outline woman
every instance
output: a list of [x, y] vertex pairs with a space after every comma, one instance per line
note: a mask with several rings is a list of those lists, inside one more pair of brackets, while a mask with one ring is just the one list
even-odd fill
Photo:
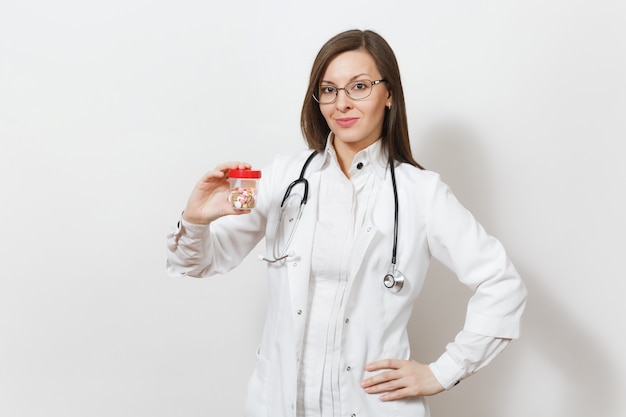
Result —
[[[263, 173], [257, 207], [252, 210], [234, 210], [228, 203], [227, 169], [246, 169], [251, 165], [241, 162], [224, 163], [201, 177], [192, 193], [177, 228], [168, 237], [168, 270], [171, 275], [201, 277], [225, 273], [237, 266], [262, 238], [266, 239], [269, 282], [267, 319], [257, 356], [257, 366], [249, 383], [246, 416], [429, 416], [424, 397], [447, 390], [491, 361], [512, 339], [517, 338], [527, 291], [499, 241], [487, 234], [435, 173], [422, 169], [411, 154], [403, 92], [398, 67], [393, 51], [382, 37], [371, 31], [350, 30], [336, 35], [321, 48], [314, 63], [302, 110], [301, 127], [310, 150], [279, 155]], [[406, 327], [415, 300], [419, 294], [432, 256], [454, 271], [461, 282], [475, 291], [468, 305], [465, 325], [435, 363], [424, 364], [411, 359]], [[299, 176], [308, 180], [296, 182], [280, 210], [288, 185]], [[306, 205], [299, 204], [306, 194]]]

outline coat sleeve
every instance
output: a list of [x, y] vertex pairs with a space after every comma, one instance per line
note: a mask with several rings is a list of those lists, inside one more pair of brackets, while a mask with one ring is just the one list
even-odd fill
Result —
[[[176, 227], [167, 234], [166, 241], [167, 254], [166, 267], [167, 273], [173, 277], [182, 277], [186, 276], [197, 278], [206, 277], [218, 274], [224, 274], [236, 267], [255, 246], [260, 239], [259, 234], [246, 229], [231, 227], [231, 222], [216, 221], [209, 225], [200, 225], [192, 224], [180, 219]], [[242, 225], [241, 220], [235, 225]], [[247, 215], [237, 216], [242, 217]]]
[[166, 268], [168, 274], [173, 277], [181, 277], [185, 276], [198, 278], [226, 273], [238, 266], [241, 262], [256, 246], [265, 235], [265, 228], [269, 203], [269, 185], [272, 180], [272, 166], [262, 169], [262, 177], [258, 187], [258, 196], [257, 205], [250, 214], [225, 216], [218, 219], [207, 225], [197, 225], [186, 222], [181, 218], [173, 229], [166, 235], [166, 249], [167, 253]]
[[487, 233], [468, 210], [462, 206], [446, 184], [437, 176], [432, 191], [431, 202], [427, 210], [427, 235], [430, 252], [433, 256], [456, 274], [459, 280], [474, 292], [468, 303], [464, 330], [480, 335], [512, 339], [519, 338], [521, 317], [525, 306], [527, 291], [517, 271], [508, 257], [502, 244], [495, 238]]

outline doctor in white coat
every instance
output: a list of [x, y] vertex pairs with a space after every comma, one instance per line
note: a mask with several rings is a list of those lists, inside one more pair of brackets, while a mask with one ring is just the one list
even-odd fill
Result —
[[[237, 210], [226, 200], [229, 193], [228, 169], [250, 169], [249, 163], [227, 162], [206, 173], [195, 186], [176, 228], [167, 236], [167, 269], [171, 276], [205, 277], [233, 270], [264, 237], [269, 290], [266, 322], [257, 353], [257, 366], [249, 382], [245, 413], [247, 417], [327, 416], [370, 417], [429, 416], [425, 397], [449, 389], [490, 362], [520, 333], [520, 323], [526, 300], [526, 289], [500, 242], [488, 233], [460, 203], [436, 173], [421, 168], [411, 154], [403, 92], [397, 62], [387, 42], [374, 31], [351, 30], [336, 35], [321, 48], [314, 63], [302, 111], [301, 127], [309, 149], [280, 155], [263, 172], [255, 209]], [[412, 359], [406, 327], [415, 301], [420, 292], [432, 256], [456, 273], [459, 281], [473, 290], [464, 325], [435, 362], [426, 365]]]

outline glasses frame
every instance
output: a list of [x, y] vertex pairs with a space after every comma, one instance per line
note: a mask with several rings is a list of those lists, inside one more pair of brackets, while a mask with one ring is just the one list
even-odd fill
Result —
[[[348, 83], [342, 88], [336, 88], [335, 95], [334, 99], [329, 102], [322, 102], [317, 98], [315, 93], [312, 94], [312, 96], [317, 103], [322, 104], [330, 104], [334, 103], [337, 99], [340, 90], [344, 90], [347, 97], [354, 101], [360, 101], [366, 99], [371, 96], [374, 86], [387, 81], [386, 79], [373, 80], [363, 79], [352, 81]], [[347, 88], [349, 85], [354, 84], [360, 82], [364, 82], [362, 81], [366, 81], [371, 83], [371, 88], [369, 93], [367, 96], [360, 98], [353, 98], [350, 94]], [[318, 86], [318, 90], [319, 88], [322, 86]]]

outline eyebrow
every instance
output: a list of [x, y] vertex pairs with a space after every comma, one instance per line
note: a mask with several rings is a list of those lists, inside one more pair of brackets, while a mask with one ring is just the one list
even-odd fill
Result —
[[[369, 75], [365, 73], [361, 73], [352, 77], [349, 79], [348, 83], [359, 80], [368, 79]], [[320, 80], [320, 84], [329, 84], [336, 85], [334, 82], [326, 80]]]

